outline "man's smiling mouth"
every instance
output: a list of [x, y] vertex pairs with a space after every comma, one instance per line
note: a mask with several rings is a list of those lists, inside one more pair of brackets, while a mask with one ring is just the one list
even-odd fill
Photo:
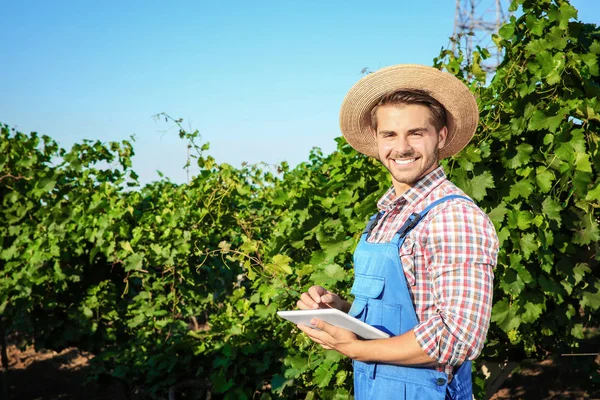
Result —
[[410, 159], [394, 159], [393, 161], [398, 165], [406, 165], [411, 163], [417, 160], [415, 159], [417, 158], [412, 158]]

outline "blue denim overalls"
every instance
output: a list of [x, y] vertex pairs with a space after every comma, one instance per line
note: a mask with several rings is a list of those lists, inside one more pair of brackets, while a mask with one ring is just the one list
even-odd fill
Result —
[[[381, 214], [373, 216], [364, 232], [354, 255], [355, 280], [351, 292], [355, 297], [349, 314], [394, 336], [400, 335], [414, 328], [418, 322], [399, 255], [399, 250], [407, 235], [430, 210], [441, 202], [456, 198], [469, 199], [458, 195], [450, 195], [433, 202], [420, 213], [413, 213], [389, 243], [368, 243], [367, 238]], [[424, 400], [435, 399], [472, 400], [471, 361], [466, 361], [456, 370], [449, 386], [447, 383], [448, 375], [429, 367], [407, 367], [395, 365], [354, 361], [354, 392], [356, 400], [415, 399]]]

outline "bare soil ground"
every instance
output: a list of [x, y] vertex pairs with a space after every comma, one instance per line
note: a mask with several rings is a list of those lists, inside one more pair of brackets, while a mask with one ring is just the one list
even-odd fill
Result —
[[[140, 398], [136, 395], [128, 393], [125, 386], [116, 381], [85, 383], [85, 374], [92, 356], [75, 348], [68, 348], [59, 353], [52, 351], [35, 351], [31, 346], [22, 351], [15, 346], [9, 346], [9, 365], [8, 374], [4, 374], [9, 389], [8, 400], [43, 400], [60, 399], [123, 400]], [[510, 400], [600, 399], [600, 382], [594, 382], [588, 373], [590, 364], [600, 368], [600, 357], [587, 356], [561, 357], [540, 361], [526, 361], [509, 376], [489, 400]], [[6, 397], [0, 392], [0, 399]]]
[[540, 361], [534, 360], [529, 360], [522, 362], [520, 367], [516, 368], [498, 390], [489, 400], [526, 400], [531, 399], [535, 400], [582, 399], [600, 399], [600, 382], [594, 382], [595, 378], [589, 373], [594, 367], [597, 371], [600, 366], [600, 357], [591, 356], [559, 357]]
[[86, 383], [86, 371], [93, 356], [76, 348], [68, 348], [58, 353], [54, 351], [36, 351], [31, 345], [22, 351], [13, 345], [8, 347], [9, 366], [8, 371], [4, 370], [3, 377], [9, 393], [0, 393], [0, 398], [8, 398], [8, 400], [30, 400], [79, 399], [102, 400], [106, 399], [123, 400], [129, 399], [123, 386], [116, 381], [105, 384], [91, 383]]

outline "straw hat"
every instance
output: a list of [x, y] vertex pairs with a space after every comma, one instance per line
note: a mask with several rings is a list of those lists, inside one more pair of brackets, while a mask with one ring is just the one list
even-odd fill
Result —
[[404, 89], [408, 90], [417, 89], [425, 91], [445, 107], [447, 115], [447, 123], [448, 133], [445, 145], [439, 152], [440, 159], [451, 156], [463, 149], [473, 137], [477, 127], [479, 116], [476, 100], [466, 85], [454, 76], [431, 67], [421, 65], [401, 64], [380, 69], [374, 73], [367, 75], [357, 82], [350, 90], [343, 101], [340, 112], [340, 125], [342, 133], [350, 145], [358, 151], [369, 156], [378, 158], [378, 151], [370, 117], [371, 111], [383, 95], [393, 91]]

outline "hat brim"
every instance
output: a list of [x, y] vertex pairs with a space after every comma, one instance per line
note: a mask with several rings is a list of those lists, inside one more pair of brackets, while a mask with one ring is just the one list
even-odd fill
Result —
[[371, 126], [371, 111], [378, 103], [382, 96], [390, 92], [403, 89], [410, 90], [423, 90], [445, 107], [447, 115], [447, 125], [448, 133], [444, 147], [439, 151], [439, 159], [446, 158], [455, 154], [464, 148], [472, 138], [476, 130], [479, 118], [477, 103], [473, 95], [465, 84], [455, 77], [432, 67], [421, 65], [403, 64], [383, 68], [362, 78], [350, 90], [343, 101], [340, 112], [340, 127], [343, 135], [351, 146], [363, 154], [377, 158], [378, 154], [375, 133]]

